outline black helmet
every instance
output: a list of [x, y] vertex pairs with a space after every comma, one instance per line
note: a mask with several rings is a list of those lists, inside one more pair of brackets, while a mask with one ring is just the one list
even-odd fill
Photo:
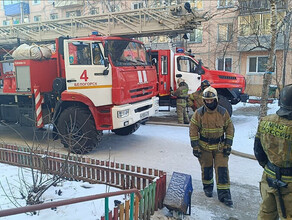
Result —
[[179, 83], [179, 87], [183, 86], [187, 86], [188, 87], [187, 83], [184, 81], [183, 81]]
[[201, 89], [204, 90], [204, 87], [209, 87], [210, 85], [209, 81], [207, 80], [203, 80], [201, 83]]
[[288, 84], [290, 85], [287, 85], [281, 90], [279, 99], [279, 103], [280, 109], [275, 113], [281, 117], [290, 116], [291, 118], [292, 112], [292, 84]]

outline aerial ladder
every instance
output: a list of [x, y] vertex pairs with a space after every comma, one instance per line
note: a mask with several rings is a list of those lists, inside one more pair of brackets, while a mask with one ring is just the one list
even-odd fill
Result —
[[86, 37], [93, 31], [98, 31], [99, 35], [107, 36], [138, 37], [168, 35], [175, 35], [190, 32], [203, 22], [202, 21], [206, 20], [206, 14], [200, 14], [195, 11], [192, 11], [189, 3], [173, 6], [169, 6], [153, 8], [146, 8], [117, 12], [112, 12], [103, 14], [77, 17], [54, 20], [20, 24], [13, 24], [9, 26], [4, 26], [0, 27], [0, 44], [5, 47], [7, 45], [24, 43], [50, 42], [61, 36], [80, 37]]

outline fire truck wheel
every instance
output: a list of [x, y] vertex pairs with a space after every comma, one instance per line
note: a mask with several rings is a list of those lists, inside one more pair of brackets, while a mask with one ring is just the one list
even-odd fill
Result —
[[78, 107], [69, 107], [62, 112], [58, 120], [57, 125], [61, 142], [65, 147], [69, 149], [72, 153], [83, 154], [90, 152], [99, 142], [100, 140], [99, 136], [101, 136], [102, 132], [97, 132], [96, 129], [93, 117], [87, 109]]
[[123, 128], [112, 130], [116, 135], [120, 135], [123, 136], [129, 135], [133, 133], [140, 127], [140, 123], [137, 123], [133, 124], [129, 126]]
[[219, 101], [219, 105], [220, 105], [225, 108], [226, 108], [230, 116], [232, 116], [232, 106], [228, 99], [225, 97], [221, 95], [218, 96]]

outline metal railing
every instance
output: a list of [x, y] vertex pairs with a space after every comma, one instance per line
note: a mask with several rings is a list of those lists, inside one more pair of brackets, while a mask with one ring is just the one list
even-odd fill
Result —
[[130, 214], [130, 219], [133, 219], [134, 207], [133, 203], [134, 199], [134, 194], [136, 194], [138, 199], [141, 199], [141, 196], [138, 190], [139, 189], [127, 189], [129, 190], [125, 190], [114, 192], [105, 193], [87, 196], [70, 199], [60, 201], [50, 202], [22, 207], [21, 207], [10, 209], [0, 211], [0, 217], [2, 217], [19, 214], [28, 212], [32, 212], [45, 209], [57, 207], [61, 206], [74, 204], [82, 202], [85, 202], [98, 199], [105, 198], [105, 210], [108, 211], [104, 213], [109, 213], [108, 206], [108, 197], [109, 197], [126, 194], [131, 194], [131, 205], [132, 203]]

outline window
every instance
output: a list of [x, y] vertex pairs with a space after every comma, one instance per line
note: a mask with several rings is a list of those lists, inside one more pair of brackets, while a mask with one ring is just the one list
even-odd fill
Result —
[[30, 22], [29, 15], [24, 15], [23, 18], [23, 23], [29, 23]]
[[143, 2], [135, 2], [137, 3], [132, 3], [132, 9], [138, 9], [143, 8]]
[[202, 39], [203, 31], [202, 27], [199, 27], [196, 29], [191, 33], [190, 34], [189, 41], [196, 43], [202, 43]]
[[34, 16], [34, 22], [38, 22], [41, 21], [41, 15], [37, 15], [39, 16]]
[[3, 4], [6, 5], [15, 4], [20, 2], [20, 0], [3, 0]]
[[161, 71], [162, 75], [167, 75], [168, 73], [168, 60], [167, 56], [161, 56]]
[[126, 40], [108, 40], [108, 53], [111, 58], [112, 61], [115, 66], [140, 66], [151, 65], [149, 55], [146, 51], [144, 45], [139, 43]]
[[100, 46], [101, 48], [101, 43], [94, 43], [92, 44], [93, 54], [93, 64], [96, 65], [104, 65], [104, 59]]
[[218, 7], [220, 8], [233, 7], [234, 5], [234, 0], [218, 0]]
[[203, 8], [203, 0], [192, 0], [190, 1], [191, 7], [192, 8], [193, 8], [197, 10], [202, 10]]
[[[271, 20], [270, 15], [269, 13], [266, 13], [262, 14], [256, 14], [245, 16], [239, 16], [239, 20], [238, 24], [239, 34], [241, 36], [260, 35], [270, 35], [270, 24]], [[285, 16], [283, 12], [278, 12], [278, 24], [280, 24], [282, 20], [283, 20]]]
[[77, 11], [68, 11], [66, 12], [66, 16], [67, 18], [72, 17], [81, 16], [81, 11], [79, 10], [75, 10]]
[[261, 15], [259, 14], [255, 14], [251, 16], [250, 17], [250, 34], [255, 35], [260, 35], [261, 31]]
[[50, 14], [50, 20], [53, 20], [58, 19], [58, 13], [52, 13], [54, 14]]
[[35, 5], [40, 4], [40, 0], [33, 0], [32, 3], [32, 5]]
[[13, 24], [20, 24], [20, 18], [15, 17], [14, 19], [13, 17]]
[[233, 25], [231, 24], [219, 24], [218, 27], [218, 42], [227, 42], [231, 41], [232, 37], [233, 29]]
[[69, 61], [70, 65], [91, 65], [91, 55], [90, 44], [82, 42], [72, 42], [68, 44], [69, 52]]
[[178, 71], [189, 72], [195, 73], [194, 72], [194, 70], [196, 66], [196, 64], [193, 60], [188, 57], [181, 56], [177, 58], [177, 67]]
[[259, 57], [261, 56], [257, 57], [249, 57], [248, 60], [248, 73], [264, 73], [266, 71], [268, 58], [267, 56], [263, 57]]
[[263, 14], [262, 17], [262, 25], [261, 23], [262, 29], [262, 34], [265, 35], [269, 35], [270, 33], [270, 20], [271, 22], [270, 18], [270, 14]]
[[217, 61], [217, 70], [228, 71], [228, 72], [232, 72], [232, 58], [218, 58]]
[[91, 8], [90, 10], [90, 14], [93, 15], [99, 14], [99, 8]]
[[3, 26], [6, 26], [10, 24], [10, 21], [6, 20], [3, 21]]

